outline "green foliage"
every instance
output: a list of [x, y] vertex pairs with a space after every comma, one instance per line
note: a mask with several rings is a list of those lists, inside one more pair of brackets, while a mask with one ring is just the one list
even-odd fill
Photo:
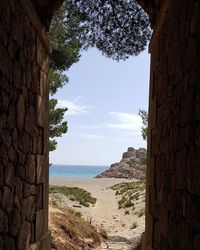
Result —
[[116, 191], [115, 195], [120, 197], [118, 204], [119, 209], [132, 207], [134, 210], [134, 202], [140, 199], [141, 198], [143, 198], [143, 193], [145, 190], [145, 184], [143, 181], [140, 181], [136, 182], [131, 182], [125, 183], [125, 182], [117, 184], [111, 187], [110, 188]]
[[57, 186], [50, 186], [49, 189], [49, 193], [58, 193], [63, 194], [69, 198], [70, 200], [74, 201], [78, 201], [80, 205], [82, 205], [88, 207], [89, 207], [90, 204], [93, 204], [93, 206], [96, 202], [96, 198], [92, 197], [90, 193], [87, 191], [83, 189], [77, 187], [73, 187]]
[[70, 66], [78, 61], [80, 57], [80, 52], [81, 44], [78, 37], [80, 34], [82, 29], [80, 26], [80, 16], [78, 12], [74, 10], [72, 5], [69, 5], [66, 1], [59, 10], [55, 14], [52, 20], [49, 35], [52, 48], [52, 53], [50, 59], [50, 68], [51, 68], [60, 72], [67, 70]]
[[144, 140], [147, 140], [148, 130], [148, 115], [147, 111], [143, 110], [144, 109], [139, 109], [139, 113], [137, 113], [141, 116], [143, 125], [141, 129], [142, 136]]
[[[79, 17], [76, 13], [72, 11], [71, 7], [66, 2], [55, 14], [51, 23], [49, 34], [50, 41], [52, 49], [52, 53], [50, 57], [49, 67], [50, 65], [49, 74], [49, 92], [51, 97], [56, 93], [58, 89], [63, 87], [68, 81], [65, 71], [68, 70], [71, 65], [79, 60], [80, 56], [79, 52], [81, 47], [81, 45], [78, 39], [78, 35], [81, 31], [79, 24]], [[56, 137], [60, 137], [67, 132], [67, 122], [63, 121], [65, 112], [67, 111], [67, 108], [58, 108], [56, 99], [50, 98], [49, 105], [49, 150], [52, 151], [56, 149], [57, 143], [55, 139]], [[69, 11], [73, 13], [73, 15], [68, 16]]]
[[125, 59], [133, 55], [137, 55], [144, 50], [151, 35], [151, 31], [147, 14], [143, 10], [137, 3], [135, 0], [106, 0], [102, 1], [80, 0], [68, 0], [69, 3], [79, 12], [82, 17], [81, 26], [84, 30], [80, 35], [80, 39], [86, 48], [95, 46], [97, 48], [106, 56], [116, 60]]
[[142, 158], [141, 160], [140, 158], [140, 163], [141, 165], [145, 165], [146, 167], [147, 163], [147, 158]]
[[62, 135], [62, 134], [67, 132], [67, 123], [66, 121], [62, 122], [64, 115], [67, 110], [67, 108], [56, 108], [57, 100], [55, 99], [50, 99], [49, 102], [49, 139], [50, 137], [49, 144], [49, 150], [52, 151], [56, 149], [57, 142], [54, 140], [51, 138], [63, 136]]
[[67, 208], [67, 212], [68, 212], [78, 218], [81, 218], [82, 216], [81, 212], [77, 211], [76, 211], [72, 208]]
[[139, 211], [135, 212], [135, 215], [139, 216], [137, 217], [142, 217], [145, 213], [145, 209], [143, 208], [142, 207]]

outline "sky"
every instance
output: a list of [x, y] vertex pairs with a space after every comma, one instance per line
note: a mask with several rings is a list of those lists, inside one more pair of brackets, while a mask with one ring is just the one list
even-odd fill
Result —
[[79, 165], [97, 165], [108, 166], [115, 162], [120, 161], [123, 153], [130, 147], [138, 148], [141, 147], [146, 147], [146, 142], [142, 139], [141, 132], [142, 122], [141, 117], [137, 115], [139, 109], [148, 109], [149, 73], [149, 55], [147, 50], [136, 56], [124, 61], [117, 62], [105, 57], [96, 49], [93, 48], [83, 52], [79, 62], [73, 65], [66, 73], [69, 78], [69, 83], [57, 92], [55, 96], [58, 100], [58, 107], [69, 107], [64, 117], [68, 124], [68, 133], [57, 139], [58, 145], [56, 150], [50, 153], [50, 162], [54, 164]]

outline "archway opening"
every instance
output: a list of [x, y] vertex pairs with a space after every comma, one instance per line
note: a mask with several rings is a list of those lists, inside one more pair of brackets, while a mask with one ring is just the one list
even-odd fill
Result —
[[[124, 199], [125, 194], [116, 196], [117, 190], [106, 189], [116, 184], [124, 182], [131, 183], [137, 180], [130, 180], [133, 176], [127, 174], [125, 179], [123, 175], [119, 178], [108, 178], [98, 179], [92, 178], [108, 169], [111, 164], [121, 161], [122, 154], [131, 146], [136, 149], [146, 147], [146, 143], [143, 139], [141, 134], [142, 120], [138, 113], [140, 108], [147, 110], [148, 100], [149, 68], [149, 56], [147, 50], [137, 57], [133, 57], [124, 62], [115, 62], [107, 58], [102, 56], [100, 52], [95, 49], [91, 50], [84, 52], [78, 63], [74, 64], [68, 72], [70, 83], [64, 87], [56, 97], [60, 105], [69, 108], [65, 115], [69, 125], [69, 130], [66, 135], [60, 138], [58, 143], [57, 150], [50, 153], [50, 162], [54, 164], [50, 168], [50, 185], [58, 185], [83, 188], [90, 192], [97, 200], [95, 207], [91, 206], [89, 209], [78, 205], [69, 203], [76, 212], [81, 212], [84, 218], [88, 221], [92, 220], [92, 224], [105, 230], [110, 238], [119, 237], [123, 235], [132, 238], [136, 237], [135, 241], [138, 242], [138, 237], [144, 230], [144, 206], [145, 208], [144, 184], [132, 187], [128, 185], [129, 191], [129, 203], [120, 206], [120, 200]], [[123, 239], [122, 242], [114, 243], [120, 247], [120, 244], [130, 247], [132, 243], [126, 244]], [[119, 189], [120, 193], [121, 185], [114, 187]], [[55, 199], [55, 196], [50, 195], [51, 199]]]

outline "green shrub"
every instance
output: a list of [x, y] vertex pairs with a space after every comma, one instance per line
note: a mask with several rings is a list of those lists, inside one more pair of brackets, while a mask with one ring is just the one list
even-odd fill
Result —
[[75, 211], [75, 210], [71, 208], [67, 208], [67, 211], [71, 214], [72, 214], [77, 217], [79, 218], [83, 217], [82, 216], [81, 212], [77, 211]]
[[93, 206], [96, 202], [96, 198], [92, 197], [90, 193], [87, 191], [83, 189], [75, 187], [56, 186], [50, 186], [49, 189], [49, 193], [58, 193], [62, 194], [66, 196], [71, 200], [74, 201], [78, 201], [80, 205], [82, 205], [88, 207], [89, 207], [90, 204], [93, 204]]

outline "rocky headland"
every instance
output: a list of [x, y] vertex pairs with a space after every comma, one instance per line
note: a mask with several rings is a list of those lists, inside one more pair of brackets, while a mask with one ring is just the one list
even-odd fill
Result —
[[131, 147], [129, 147], [126, 153], [125, 151], [122, 156], [122, 160], [119, 162], [112, 164], [109, 169], [102, 173], [96, 176], [95, 178], [117, 178], [136, 179], [140, 179], [140, 180], [145, 178], [146, 166], [146, 162], [147, 152], [145, 148], [139, 148], [138, 150]]

